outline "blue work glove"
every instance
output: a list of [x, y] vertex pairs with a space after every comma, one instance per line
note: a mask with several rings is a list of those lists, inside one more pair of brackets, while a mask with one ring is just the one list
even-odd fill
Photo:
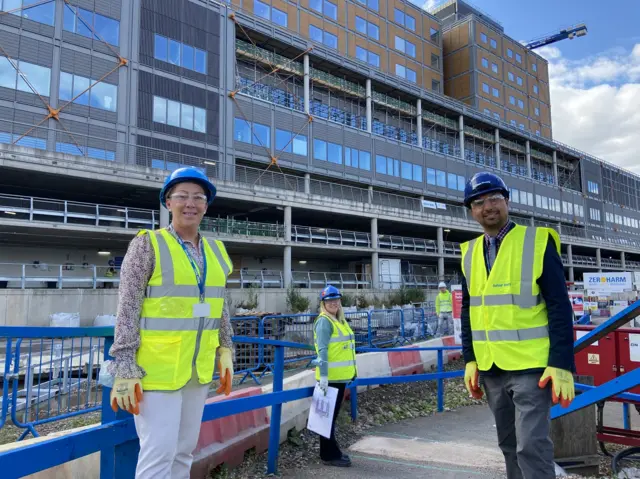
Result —
[[319, 383], [318, 382], [319, 387], [323, 392], [325, 397], [328, 391], [328, 378], [326, 377], [321, 377]]

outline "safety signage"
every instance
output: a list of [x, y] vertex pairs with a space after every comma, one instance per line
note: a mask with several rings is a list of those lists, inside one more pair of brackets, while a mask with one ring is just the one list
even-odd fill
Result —
[[569, 292], [569, 296], [572, 306], [574, 314], [578, 317], [583, 317], [585, 304], [584, 303], [584, 294], [581, 292]]
[[455, 319], [461, 319], [462, 297], [462, 290], [459, 289], [454, 291], [452, 287], [452, 317]]
[[588, 364], [592, 364], [596, 365], [600, 364], [600, 355], [595, 353], [592, 353], [588, 354]]
[[596, 294], [607, 293], [611, 293], [629, 291], [633, 290], [633, 278], [631, 272], [609, 272], [605, 273], [583, 273], [584, 288], [587, 290], [596, 292]]
[[640, 334], [629, 334], [629, 342], [630, 356], [630, 360], [634, 362], [640, 362]]

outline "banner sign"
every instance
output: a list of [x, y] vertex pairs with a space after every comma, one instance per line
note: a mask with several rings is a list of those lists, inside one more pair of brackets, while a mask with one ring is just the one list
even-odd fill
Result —
[[584, 288], [590, 291], [594, 291], [599, 294], [604, 293], [611, 293], [629, 291], [633, 290], [633, 278], [631, 273], [627, 272], [609, 272], [605, 273], [583, 273]]

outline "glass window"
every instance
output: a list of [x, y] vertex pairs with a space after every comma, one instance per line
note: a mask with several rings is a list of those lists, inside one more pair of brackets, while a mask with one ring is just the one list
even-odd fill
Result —
[[284, 27], [287, 27], [288, 23], [288, 14], [274, 7], [272, 7], [272, 21], [277, 24]]
[[519, 203], [519, 190], [516, 189], [512, 189], [510, 193], [510, 201], [514, 203]]
[[489, 93], [490, 92], [489, 85], [487, 83], [483, 83], [483, 90], [485, 93]]
[[357, 168], [357, 162], [358, 150], [347, 147], [345, 147], [345, 151], [344, 164], [351, 167]]
[[375, 39], [375, 40], [379, 40], [379, 28], [378, 26], [374, 24], [369, 22], [368, 25], [368, 35]]
[[535, 107], [534, 110], [535, 115], [538, 116], [540, 115], [540, 111], [538, 107]]
[[206, 133], [206, 110], [201, 108], [195, 107], [194, 112], [194, 131], [202, 133]]
[[430, 38], [432, 42], [438, 43], [439, 39], [439, 30], [435, 29], [432, 27], [430, 27]]
[[456, 175], [452, 173], [448, 173], [447, 178], [448, 176], [448, 185], [447, 185], [449, 189], [457, 190], [457, 175]]
[[489, 109], [485, 108], [483, 111], [484, 114], [486, 115], [491, 116], [491, 111]]
[[338, 45], [338, 41], [337, 36], [334, 35], [328, 32], [324, 32], [324, 44], [332, 48], [337, 49]]
[[507, 54], [509, 58], [513, 58], [513, 52], [509, 47], [507, 50]]
[[405, 53], [414, 58], [416, 57], [416, 48], [414, 44], [408, 41], [405, 41]]
[[492, 63], [492, 70], [494, 73], [498, 73], [498, 65], [494, 63]]
[[539, 89], [537, 85], [534, 85], [533, 88], [534, 93], [537, 94], [539, 93]]
[[167, 100], [167, 124], [171, 126], [180, 127], [181, 115], [180, 117], [181, 108], [181, 104], [178, 102], [170, 100]]
[[[71, 6], [66, 4], [64, 16], [63, 27], [66, 30], [86, 37], [104, 41], [115, 46], [119, 46], [119, 21], [100, 15], [94, 12]], [[95, 31], [95, 35], [89, 27], [89, 26]]]
[[522, 131], [523, 130], [525, 129], [525, 125], [521, 123], [520, 122], [519, 127]]
[[518, 99], [518, 105], [520, 109], [524, 109], [524, 102], [522, 100]]
[[492, 95], [497, 98], [499, 98], [500, 97], [499, 90], [495, 88], [493, 88], [492, 91]]
[[323, 34], [322, 30], [312, 25], [309, 25], [309, 35], [311, 39], [312, 40], [321, 43], [323, 42]]
[[466, 183], [465, 178], [462, 176], [458, 175], [458, 191], [464, 191]]
[[515, 105], [516, 103], [515, 98], [514, 96], [510, 96], [509, 99], [510, 104]]
[[528, 192], [527, 193], [528, 205], [531, 206], [533, 206], [533, 194]]
[[258, 16], [266, 19], [270, 19], [270, 6], [258, 0], [254, 0], [254, 13]]
[[117, 86], [103, 82], [98, 82], [96, 83], [92, 81], [94, 84], [90, 91], [90, 103], [91, 107], [103, 109], [109, 111], [115, 112], [117, 108]]
[[545, 209], [549, 209], [549, 207], [548, 198], [544, 196], [542, 198], [542, 208]]
[[414, 17], [410, 15], [406, 14], [405, 15], [405, 24], [406, 28], [412, 31], [416, 31], [416, 21]]
[[292, 150], [293, 154], [304, 156], [306, 157], [308, 155], [307, 144], [307, 137], [303, 135], [298, 134], [298, 135], [294, 137], [292, 143], [293, 145]]
[[276, 129], [276, 142], [275, 146], [276, 150], [284, 152], [292, 152], [291, 137], [291, 133], [287, 131]]
[[380, 155], [376, 155], [376, 173], [385, 174], [386, 174], [387, 168], [387, 161], [386, 157]]
[[[51, 72], [49, 68], [36, 65], [22, 61], [18, 61], [18, 67], [21, 72], [27, 79], [35, 91], [42, 96], [50, 96], [50, 80]], [[14, 68], [14, 74], [17, 75], [17, 90], [33, 93], [33, 91], [22, 78], [22, 75], [18, 75]]]
[[522, 63], [522, 58], [520, 54], [516, 53], [516, 60], [518, 63]]
[[397, 23], [404, 25], [404, 12], [396, 8], [394, 8], [394, 21]]
[[394, 41], [395, 49], [404, 52], [405, 48], [404, 43], [404, 39], [398, 36], [395, 36], [395, 43]]
[[536, 130], [535, 132], [536, 136], [538, 136], [539, 138], [540, 134], [540, 130]]
[[168, 41], [165, 37], [155, 34], [154, 43], [154, 54], [155, 58], [163, 61], [167, 61]]
[[314, 139], [314, 160], [325, 161], [327, 160], [327, 145], [325, 141]]
[[397, 76], [404, 77], [402, 78], [406, 77], [406, 70], [404, 66], [402, 65], [396, 64], [395, 68], [395, 72]]
[[195, 71], [201, 73], [206, 74], [207, 70], [207, 53], [204, 51], [199, 49], [195, 49]]
[[367, 5], [368, 3], [369, 8], [375, 11], [378, 11], [379, 7], [378, 0], [368, 0]]
[[434, 79], [432, 79], [432, 91], [440, 92], [440, 82]]
[[415, 71], [409, 68], [406, 68], [406, 76], [407, 80], [412, 81], [410, 82], [416, 83], [417, 81], [417, 75]]
[[442, 187], [446, 187], [446, 174], [445, 172], [440, 170], [436, 170], [436, 182], [437, 186]]
[[357, 46], [356, 47], [356, 58], [362, 61], [368, 62], [368, 52], [364, 48]]
[[427, 168], [427, 180], [426, 178], [427, 184], [433, 185], [436, 185], [436, 170], [431, 168]]
[[431, 67], [436, 69], [439, 68], [439, 56], [434, 54], [431, 54]]
[[[44, 3], [37, 0], [24, 0], [22, 6], [20, 0], [5, 0], [3, 3], [2, 11], [9, 12], [23, 6], [23, 10], [13, 11], [12, 14], [37, 22], [53, 26], [54, 25], [55, 9], [55, 2], [48, 2]], [[30, 7], [29, 5], [36, 4], [38, 3], [43, 3], [43, 4]]]
[[194, 57], [195, 53], [194, 51], [194, 47], [188, 45], [182, 44], [182, 56], [181, 61], [183, 67], [194, 71]]
[[481, 63], [483, 67], [488, 68], [489, 64], [488, 60], [486, 58], [482, 58]]
[[418, 165], [413, 165], [413, 180], [416, 181], [421, 182], [423, 181], [422, 166]]
[[379, 67], [380, 65], [380, 56], [374, 53], [370, 52], [368, 52], [368, 60], [370, 64], [376, 67]]
[[119, 21], [94, 13], [94, 28], [97, 34], [106, 42], [113, 45], [119, 45]]
[[[65, 72], [60, 72], [60, 80], [59, 99], [65, 101], [70, 101], [73, 97], [73, 75]], [[1, 84], [3, 83], [0, 76], [0, 85], [5, 86]]]
[[533, 71], [536, 72], [537, 72], [537, 64], [535, 63], [533, 63], [532, 66]]
[[536, 195], [536, 206], [537, 208], [541, 208], [542, 203], [540, 195]]
[[407, 162], [402, 161], [401, 164], [401, 177], [404, 179], [411, 180], [413, 179], [412, 164]]
[[500, 120], [500, 118], [501, 118], [499, 113], [494, 113], [494, 117], [495, 119]]
[[487, 43], [487, 35], [485, 33], [481, 33], [481, 40], [483, 43]]
[[193, 130], [193, 125], [194, 107], [190, 105], [182, 104], [181, 107], [181, 127], [186, 129]]
[[270, 147], [270, 127], [268, 126], [253, 122], [253, 130], [254, 134], [253, 143], [268, 148]]
[[508, 79], [511, 81], [515, 81], [515, 78], [513, 73], [512, 72], [508, 72]]
[[168, 54], [169, 63], [179, 66], [181, 65], [180, 56], [181, 44], [173, 39], [169, 39], [169, 56]]
[[328, 162], [336, 164], [342, 164], [343, 160], [342, 155], [342, 146], [334, 143], [328, 143]]
[[9, 61], [6, 57], [0, 57], [0, 86], [6, 88], [15, 89], [16, 85], [17, 73]]
[[321, 0], [309, 0], [309, 2], [310, 8], [318, 12], [322, 13], [322, 7], [323, 1]]
[[367, 21], [362, 18], [358, 16], [356, 16], [356, 29], [359, 33], [366, 34], [367, 32]]
[[497, 43], [495, 39], [491, 38], [490, 40], [490, 44], [493, 49], [497, 48]]
[[362, 169], [367, 170], [371, 170], [371, 155], [369, 152], [361, 151], [359, 153], [359, 168]]
[[[166, 99], [154, 96], [153, 101], [153, 121], [160, 123], [166, 123], [167, 111], [167, 101]], [[236, 119], [236, 133], [238, 130], [238, 119]], [[241, 141], [245, 141], [239, 138], [235, 138]]]
[[337, 5], [326, 0], [324, 2], [324, 14], [334, 20], [337, 20]]

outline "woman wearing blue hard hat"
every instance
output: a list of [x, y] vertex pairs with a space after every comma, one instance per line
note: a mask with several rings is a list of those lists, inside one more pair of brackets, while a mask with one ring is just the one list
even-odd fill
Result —
[[337, 288], [329, 285], [320, 292], [320, 313], [314, 324], [314, 340], [317, 356], [316, 379], [319, 383], [319, 387], [326, 393], [329, 386], [338, 389], [338, 393], [333, 418], [330, 438], [320, 437], [320, 457], [324, 464], [341, 467], [349, 467], [351, 463], [349, 456], [341, 452], [335, 437], [335, 424], [344, 395], [346, 385], [354, 379], [357, 375], [355, 348], [355, 336], [345, 318], [341, 304], [341, 294]]
[[181, 168], [174, 171], [166, 180], [160, 194], [161, 204], [171, 212], [171, 224], [165, 229], [140, 231], [130, 244], [122, 265], [115, 336], [110, 352], [114, 359], [108, 369], [114, 380], [110, 398], [115, 412], [118, 407], [133, 413], [140, 444], [136, 479], [188, 478], [198, 438], [203, 411], [213, 377], [216, 353], [219, 359], [220, 387], [217, 392], [230, 393], [233, 375], [231, 326], [224, 298], [227, 278], [232, 270], [232, 263], [221, 240], [209, 241], [199, 234], [199, 227], [203, 217], [216, 194], [216, 188], [201, 171], [195, 168]]

